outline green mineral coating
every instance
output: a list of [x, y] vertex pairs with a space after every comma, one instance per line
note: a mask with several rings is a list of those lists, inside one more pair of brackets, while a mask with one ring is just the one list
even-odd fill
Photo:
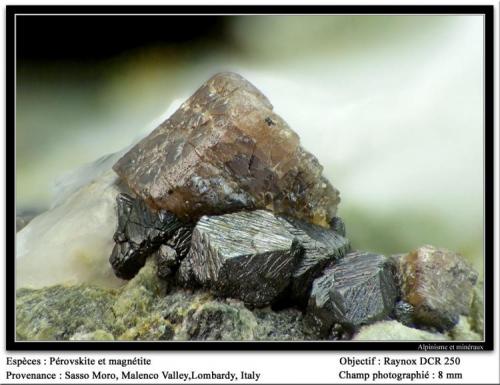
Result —
[[231, 305], [217, 301], [211, 301], [201, 305], [193, 312], [188, 313], [183, 322], [180, 332], [176, 335], [176, 339], [181, 340], [208, 340], [237, 341], [254, 340], [254, 331], [257, 327], [257, 323], [253, 314], [240, 303], [235, 305]]
[[259, 326], [256, 331], [255, 336], [255, 340], [268, 341], [294, 341], [317, 340], [319, 335], [304, 322], [303, 313], [296, 309], [286, 309], [278, 311], [274, 311], [267, 307], [263, 309], [256, 309], [253, 313], [257, 320]]
[[21, 340], [68, 340], [76, 333], [86, 333], [98, 330], [109, 331], [115, 319], [110, 307], [115, 299], [116, 294], [113, 290], [82, 286], [67, 286], [58, 285], [38, 290], [22, 289], [17, 291], [16, 300], [16, 339]]
[[234, 340], [238, 341], [251, 340], [278, 340], [283, 341], [317, 339], [317, 336], [308, 331], [303, 321], [303, 316], [300, 311], [293, 309], [287, 309], [280, 311], [273, 311], [268, 308], [251, 310], [246, 309], [241, 301], [228, 299], [226, 300], [216, 299], [210, 294], [206, 292], [200, 292], [192, 293], [187, 290], [178, 290], [160, 299], [156, 307], [161, 310], [163, 315], [176, 329], [175, 340], [224, 340], [229, 341]]
[[450, 340], [448, 336], [438, 333], [433, 333], [426, 331], [408, 327], [396, 321], [381, 321], [361, 328], [359, 332], [354, 336], [353, 340], [376, 340], [405, 341], [444, 340]]
[[152, 340], [171, 339], [173, 335], [173, 329], [169, 322], [163, 319], [160, 313], [153, 308], [157, 297], [165, 295], [167, 284], [156, 277], [156, 267], [151, 259], [138, 274], [122, 288], [118, 290], [100, 288], [82, 285], [74, 286], [66, 286], [58, 285], [37, 290], [21, 289], [17, 291], [16, 312], [16, 334], [18, 340], [92, 340], [131, 339], [136, 340], [147, 339]]
[[302, 313], [296, 310], [288, 309], [276, 312], [266, 309], [251, 311], [245, 307], [241, 301], [229, 299], [216, 299], [210, 293], [202, 291], [194, 292], [182, 289], [176, 289], [168, 292], [168, 284], [157, 277], [154, 261], [150, 259], [137, 275], [122, 288], [117, 290], [96, 288], [82, 285], [76, 286], [55, 286], [36, 290], [20, 289], [17, 293], [17, 340], [154, 340], [224, 340], [228, 341], [257, 340], [293, 340], [314, 339], [318, 336], [307, 334], [302, 321]]
[[[125, 338], [122, 334], [136, 325], [146, 322], [148, 324], [147, 320], [157, 318], [156, 314], [152, 313], [152, 307], [156, 302], [156, 298], [164, 296], [167, 290], [167, 283], [157, 278], [156, 273], [156, 267], [153, 260], [149, 259], [145, 265], [139, 272], [120, 292], [111, 308], [113, 313], [116, 318], [114, 331]], [[137, 331], [136, 336], [149, 333], [145, 325], [143, 326], [144, 332]]]
[[484, 282], [479, 282], [474, 288], [473, 294], [473, 298], [470, 311], [468, 319], [472, 329], [481, 336], [485, 335], [484, 334]]

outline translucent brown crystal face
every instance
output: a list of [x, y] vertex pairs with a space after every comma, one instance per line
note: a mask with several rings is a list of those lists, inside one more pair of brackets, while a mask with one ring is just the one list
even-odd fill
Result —
[[330, 219], [335, 216], [337, 206], [340, 200], [338, 191], [322, 176], [322, 167], [315, 157], [300, 147], [298, 134], [291, 130], [283, 119], [272, 111], [273, 107], [261, 92], [241, 76], [233, 73], [222, 73], [214, 76], [205, 83], [170, 117], [120, 159], [113, 168], [132, 190], [146, 201], [151, 207], [167, 209], [182, 218], [195, 218], [207, 214], [219, 214], [246, 209], [266, 209], [285, 214], [327, 227]]
[[417, 322], [444, 330], [452, 328], [458, 321], [461, 314], [468, 314], [473, 298], [473, 289], [477, 279], [477, 274], [461, 255], [446, 249], [425, 245], [399, 258], [399, 275], [402, 294], [403, 299], [414, 307], [414, 317]]

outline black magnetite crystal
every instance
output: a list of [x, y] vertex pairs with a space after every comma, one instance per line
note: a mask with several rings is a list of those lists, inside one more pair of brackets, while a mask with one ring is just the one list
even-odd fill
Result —
[[166, 245], [161, 245], [154, 253], [154, 255], [157, 267], [157, 273], [158, 277], [163, 278], [167, 278], [172, 275], [173, 275], [174, 271], [178, 268], [179, 262], [178, 256], [176, 250]]
[[414, 322], [414, 316], [415, 310], [413, 306], [407, 302], [401, 300], [395, 303], [393, 312], [394, 318], [403, 324], [407, 326], [413, 326]]
[[244, 301], [247, 305], [260, 307], [272, 303], [289, 284], [291, 276], [303, 251], [295, 238], [271, 212], [260, 210], [249, 212], [241, 212], [217, 216], [205, 216], [200, 219], [193, 232], [190, 252], [188, 254], [186, 264], [190, 263], [197, 281], [213, 290], [218, 295], [228, 297], [238, 298]]
[[346, 235], [346, 229], [345, 224], [342, 218], [336, 216], [331, 219], [329, 223], [331, 230], [335, 231], [338, 234], [345, 237]]
[[169, 246], [175, 250], [177, 254], [179, 261], [183, 260], [189, 251], [191, 242], [191, 238], [194, 226], [194, 224], [188, 223], [183, 223], [183, 226], [178, 229], [165, 241], [165, 245]]
[[304, 253], [292, 275], [290, 295], [292, 301], [300, 305], [306, 305], [313, 280], [319, 275], [328, 262], [340, 259], [347, 253], [350, 247], [349, 241], [344, 237], [331, 230], [290, 217], [281, 217], [279, 218], [290, 233], [297, 239], [299, 243], [304, 249]]
[[193, 271], [192, 264], [190, 258], [186, 257], [186, 258], [182, 260], [178, 269], [175, 275], [175, 281], [178, 286], [185, 288], [191, 288], [191, 289], [199, 287], [200, 285], [195, 276]]
[[[136, 199], [124, 193], [117, 195], [118, 227], [114, 235], [115, 244], [110, 258], [110, 262], [116, 275], [121, 278], [128, 279], [132, 278], [144, 264], [147, 257], [177, 234], [179, 239], [187, 239], [185, 232], [191, 231], [193, 225], [181, 221], [173, 214], [165, 210], [154, 211], [147, 206], [142, 199]], [[178, 245], [180, 250], [184, 252], [186, 246], [184, 241], [176, 241], [170, 246]]]
[[308, 318], [324, 333], [328, 333], [333, 323], [338, 323], [349, 328], [354, 328], [360, 325], [382, 319], [391, 313], [397, 296], [397, 292], [394, 275], [394, 267], [390, 260], [382, 255], [357, 251], [348, 254], [336, 264], [329, 265], [324, 271], [323, 275], [314, 281], [308, 306]]

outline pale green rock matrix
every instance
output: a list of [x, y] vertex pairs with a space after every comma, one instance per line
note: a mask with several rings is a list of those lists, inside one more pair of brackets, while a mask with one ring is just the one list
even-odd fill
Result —
[[70, 286], [58, 285], [41, 289], [21, 289], [17, 291], [16, 312], [17, 340], [100, 340], [104, 341], [123, 340], [236, 340], [309, 340], [316, 339], [315, 334], [305, 326], [301, 312], [292, 308], [276, 312], [268, 309], [248, 310], [241, 301], [230, 299], [215, 299], [211, 294], [201, 291], [195, 293], [185, 290], [176, 289], [169, 292], [168, 282], [157, 278], [155, 263], [150, 259], [137, 275], [121, 289], [105, 289], [82, 285]]
[[474, 289], [473, 299], [471, 307], [470, 314], [468, 319], [472, 329], [482, 337], [484, 333], [484, 282], [479, 282]]
[[17, 291], [16, 312], [16, 340], [68, 340], [76, 334], [92, 332], [99, 330], [107, 331], [116, 319], [110, 308], [116, 296], [115, 291], [83, 286], [66, 287], [58, 285], [51, 287], [37, 290], [21, 289]]
[[[301, 312], [292, 308], [276, 311], [267, 308], [250, 310], [240, 301], [232, 299], [216, 299], [210, 293], [202, 291], [193, 292], [179, 289], [169, 291], [168, 282], [157, 278], [155, 263], [150, 259], [137, 275], [121, 289], [106, 289], [83, 285], [69, 286], [58, 285], [41, 289], [21, 289], [17, 290], [16, 315], [17, 340], [85, 340], [89, 341], [138, 340], [195, 340], [206, 341], [213, 340], [232, 341], [271, 340], [298, 341], [319, 339], [318, 335], [305, 323]], [[437, 341], [441, 340], [474, 341], [482, 340], [483, 320], [482, 286], [477, 286], [470, 316], [461, 316], [458, 324], [447, 333], [439, 333], [434, 330], [424, 330], [408, 327], [395, 320], [386, 320], [362, 327], [352, 339], [357, 340], [411, 340], [415, 341], [432, 340]]]

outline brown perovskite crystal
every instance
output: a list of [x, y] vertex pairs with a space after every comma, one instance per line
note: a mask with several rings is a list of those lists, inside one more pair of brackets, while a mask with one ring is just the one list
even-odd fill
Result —
[[291, 130], [283, 119], [272, 111], [273, 107], [265, 96], [247, 80], [235, 73], [221, 73], [214, 76], [205, 83], [170, 117], [120, 159], [113, 168], [132, 190], [146, 201], [151, 207], [167, 209], [180, 217], [191, 218], [209, 214], [219, 214], [246, 209], [266, 209], [285, 214], [327, 227], [329, 220], [335, 216], [337, 206], [340, 200], [338, 191], [322, 176], [322, 167], [315, 157], [300, 147], [298, 134]]
[[399, 262], [399, 277], [403, 299], [414, 307], [414, 312], [413, 316], [416, 323], [435, 327], [441, 330], [451, 329], [458, 321], [461, 314], [468, 315], [473, 297], [473, 289], [477, 279], [477, 274], [461, 255], [446, 249], [425, 245], [403, 256], [396, 257], [395, 260]]

